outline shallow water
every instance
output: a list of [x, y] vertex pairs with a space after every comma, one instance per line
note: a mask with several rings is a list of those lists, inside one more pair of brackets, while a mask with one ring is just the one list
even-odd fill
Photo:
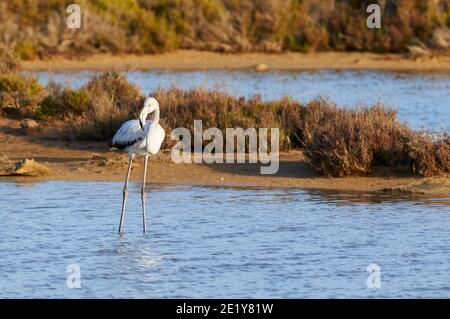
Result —
[[[122, 184], [114, 182], [65, 182], [25, 183], [1, 182], [0, 216], [2, 220], [0, 235], [0, 297], [83, 297], [290, 297], [450, 297], [450, 199], [395, 197], [386, 195], [334, 193], [296, 189], [259, 189], [148, 185], [149, 233], [143, 237], [138, 183], [131, 183], [124, 236], [117, 235]], [[81, 270], [81, 289], [69, 289], [66, 285], [67, 265], [77, 263]], [[381, 267], [381, 288], [367, 289], [367, 266], [373, 262]]]
[[[217, 86], [237, 96], [250, 96], [258, 94], [264, 99], [276, 99], [288, 95], [305, 102], [320, 96], [328, 98], [342, 106], [353, 107], [364, 104], [368, 105], [380, 102], [397, 109], [400, 120], [408, 123], [411, 127], [418, 129], [422, 128], [435, 131], [442, 129], [450, 131], [450, 76], [444, 75], [401, 73], [374, 71], [325, 71], [281, 72], [274, 71], [262, 73], [243, 71], [192, 71], [186, 72], [152, 71], [136, 71], [128, 73], [128, 78], [133, 82], [138, 84], [145, 92], [151, 92], [158, 87], [166, 88], [175, 85], [185, 89], [200, 86], [204, 86], [209, 88]], [[46, 83], [51, 79], [60, 83], [66, 83], [78, 87], [87, 81], [93, 73], [87, 71], [68, 73], [53, 73], [41, 72], [37, 74], [42, 83]]]

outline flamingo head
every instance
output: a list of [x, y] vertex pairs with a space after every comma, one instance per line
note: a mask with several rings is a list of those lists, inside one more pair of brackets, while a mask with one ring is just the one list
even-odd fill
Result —
[[154, 112], [159, 109], [159, 105], [158, 101], [154, 98], [150, 96], [149, 95], [144, 102], [144, 106], [139, 116], [139, 122], [142, 130], [144, 130], [145, 126], [145, 122], [148, 115], [149, 114]]

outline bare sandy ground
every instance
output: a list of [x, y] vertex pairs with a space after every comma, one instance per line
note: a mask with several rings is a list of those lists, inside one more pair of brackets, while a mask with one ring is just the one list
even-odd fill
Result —
[[[163, 150], [157, 156], [149, 158], [148, 183], [255, 187], [295, 187], [349, 191], [378, 191], [429, 194], [450, 197], [450, 177], [432, 178], [421, 178], [402, 176], [395, 176], [384, 174], [375, 177], [331, 178], [319, 176], [308, 166], [301, 151], [293, 151], [281, 154], [280, 169], [276, 175], [259, 175], [260, 164], [176, 164], [171, 161], [169, 150]], [[0, 180], [31, 181], [61, 180], [102, 181], [124, 181], [127, 165], [127, 156], [121, 152], [110, 152], [104, 143], [60, 141], [58, 126], [53, 123], [51, 131], [44, 123], [40, 123], [41, 129], [46, 133], [24, 133], [20, 127], [19, 121], [0, 118], [0, 155], [4, 155], [12, 161], [16, 161], [27, 158], [46, 165], [51, 170], [48, 175], [40, 177], [10, 176], [0, 176]], [[142, 179], [142, 159], [137, 159], [133, 167], [131, 179], [136, 181]]]
[[44, 60], [26, 61], [22, 63], [22, 69], [36, 71], [41, 70], [50, 71], [91, 70], [107, 70], [117, 68], [150, 69], [191, 70], [229, 69], [290, 70], [308, 70], [331, 69], [343, 70], [351, 69], [386, 70], [401, 71], [450, 73], [450, 56], [428, 56], [411, 59], [399, 54], [389, 54], [326, 52], [304, 54], [300, 53], [292, 53], [268, 54], [260, 53], [226, 54], [198, 51], [180, 50], [168, 53], [156, 55], [95, 55], [79, 60], [70, 60], [60, 57], [56, 57], [50, 60]]

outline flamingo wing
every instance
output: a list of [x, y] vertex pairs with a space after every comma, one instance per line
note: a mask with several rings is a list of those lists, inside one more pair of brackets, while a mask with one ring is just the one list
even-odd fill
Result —
[[[130, 146], [145, 139], [147, 129], [144, 132], [141, 128], [138, 120], [129, 120], [122, 125], [116, 133], [113, 138], [112, 145], [116, 148], [122, 150], [129, 146]], [[148, 128], [148, 122], [151, 121], [147, 121], [147, 126]]]

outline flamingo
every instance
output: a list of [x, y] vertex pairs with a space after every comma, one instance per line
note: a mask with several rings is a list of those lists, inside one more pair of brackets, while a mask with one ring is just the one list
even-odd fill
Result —
[[[124, 218], [125, 208], [128, 195], [128, 184], [133, 160], [137, 156], [144, 156], [144, 165], [141, 192], [141, 197], [143, 217], [143, 231], [145, 235], [147, 229], [146, 218], [146, 199], [145, 188], [148, 159], [149, 155], [155, 155], [159, 151], [165, 136], [165, 133], [159, 122], [160, 117], [159, 104], [155, 98], [148, 96], [145, 101], [138, 120], [130, 120], [124, 123], [115, 134], [112, 141], [113, 147], [128, 153], [129, 160], [127, 173], [123, 189], [123, 197], [119, 229], [119, 234], [122, 233]], [[153, 121], [145, 120], [150, 113], [154, 113]]]

